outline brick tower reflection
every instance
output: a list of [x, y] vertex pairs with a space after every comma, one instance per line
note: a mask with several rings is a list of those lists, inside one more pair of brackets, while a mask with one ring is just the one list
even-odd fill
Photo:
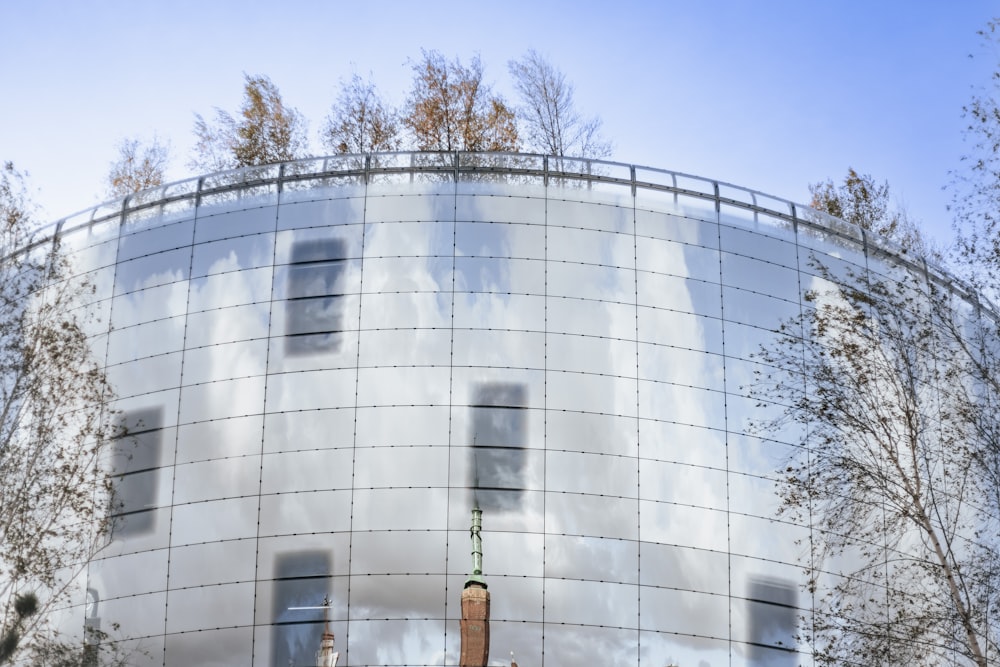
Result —
[[329, 620], [329, 609], [331, 605], [329, 597], [324, 600], [324, 630], [321, 640], [320, 648], [317, 652], [316, 659], [317, 667], [337, 667], [337, 663], [339, 658], [339, 652], [334, 652], [334, 645], [335, 635], [330, 631]]
[[465, 584], [461, 597], [461, 606], [462, 616], [460, 624], [461, 634], [461, 642], [460, 667], [486, 667], [489, 656], [489, 629], [490, 595], [482, 575], [482, 543], [481, 539], [482, 513], [477, 502], [472, 511], [471, 537], [472, 541], [473, 571]]

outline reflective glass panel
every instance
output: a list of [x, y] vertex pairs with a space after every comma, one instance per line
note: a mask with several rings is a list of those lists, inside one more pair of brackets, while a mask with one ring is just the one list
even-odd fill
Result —
[[196, 384], [219, 381], [237, 377], [264, 375], [267, 353], [267, 340], [259, 339], [192, 349], [185, 352], [183, 380], [184, 384]]
[[547, 220], [552, 221], [559, 221], [563, 223], [572, 223], [580, 228], [631, 234], [633, 230], [633, 215], [631, 206], [623, 207], [598, 205], [575, 201], [562, 200], [551, 198], [547, 202]]
[[353, 531], [370, 530], [393, 530], [444, 529], [446, 525], [448, 493], [446, 489], [415, 489], [356, 489], [354, 495], [354, 517], [352, 527]]
[[180, 423], [186, 423], [232, 417], [237, 417], [260, 413], [263, 405], [265, 381], [264, 377], [252, 377], [183, 387], [181, 394]]
[[561, 493], [546, 493], [544, 510], [545, 514], [545, 529], [547, 533], [558, 534], [569, 534], [622, 539], [637, 539], [639, 535], [637, 504], [634, 499], [624, 499], [581, 494]]
[[114, 366], [107, 367], [107, 376], [119, 397], [137, 396], [175, 387], [179, 385], [181, 373], [181, 352], [176, 352], [147, 358]]
[[654, 630], [681, 634], [725, 638], [729, 636], [728, 619], [728, 598], [721, 595], [714, 595], [682, 590], [675, 590], [642, 586], [640, 590], [640, 602], [642, 609], [640, 627], [645, 630]]
[[89, 564], [87, 586], [95, 589], [98, 608], [101, 600], [154, 592], [162, 590], [166, 582], [169, 553], [167, 549], [158, 549], [150, 551], [146, 551], [104, 558], [93, 561]]
[[545, 628], [544, 647], [545, 667], [572, 667], [586, 664], [597, 655], [608, 656], [603, 662], [614, 667], [630, 667], [637, 664], [638, 660], [637, 630], [633, 628], [626, 629], [583, 625], [568, 625], [547, 624]]
[[455, 291], [483, 293], [492, 292], [526, 294], [544, 294], [546, 265], [538, 260], [474, 257], [456, 257], [454, 261], [455, 269]]
[[392, 188], [392, 194], [376, 195], [377, 189], [370, 187], [368, 196], [365, 203], [366, 222], [385, 221], [443, 221], [454, 220], [455, 212], [454, 184], [441, 184], [428, 187], [420, 186], [419, 190], [420, 194], [408, 194], [400, 195], [398, 188]]
[[267, 495], [260, 497], [259, 534], [263, 536], [317, 533], [326, 533], [351, 530], [351, 491], [312, 491]]
[[545, 227], [539, 225], [473, 222], [456, 222], [455, 227], [455, 254], [459, 256], [480, 257], [506, 257], [532, 259], [545, 259]]
[[597, 265], [587, 265], [571, 263], [547, 263], [544, 287], [549, 296], [561, 296], [585, 299], [598, 299], [626, 303], [634, 303], [636, 296], [636, 274], [633, 270]]
[[222, 627], [247, 626], [253, 624], [253, 610], [254, 586], [253, 582], [231, 584], [220, 584], [208, 587], [197, 587], [180, 590], [173, 590], [168, 593], [168, 611], [166, 619], [166, 633], [172, 633]]
[[639, 239], [636, 244], [636, 265], [639, 270], [691, 278], [712, 282], [718, 282], [720, 277], [719, 254], [715, 249], [651, 239]]
[[[486, 220], [493, 222], [527, 223], [529, 225], [545, 225], [545, 200], [541, 198], [531, 198], [520, 196], [498, 196], [464, 195], [460, 193], [456, 198], [456, 216], [458, 220]], [[519, 194], [523, 194], [520, 188], [502, 188]], [[461, 187], [469, 187], [466, 183]]]
[[233, 213], [213, 215], [204, 215], [204, 210], [200, 211], [201, 214], [197, 220], [194, 237], [196, 243], [228, 238], [246, 236], [272, 231], [275, 227], [276, 207], [250, 208]]
[[641, 540], [646, 541], [726, 552], [728, 544], [728, 518], [726, 512], [670, 503], [661, 503], [641, 500], [639, 503]]
[[762, 261], [734, 253], [722, 252], [722, 282], [727, 285], [734, 286], [790, 301], [797, 301], [799, 292], [798, 273], [794, 268], [787, 268], [770, 262]]
[[635, 418], [587, 413], [556, 411], [550, 411], [545, 415], [546, 423], [545, 438], [549, 449], [592, 452], [625, 456], [635, 456], [637, 452], [638, 425]]
[[160, 476], [157, 469], [161, 466], [164, 455], [162, 407], [126, 413], [123, 418], [123, 435], [114, 441], [110, 469], [113, 485], [112, 504], [114, 518], [129, 515], [127, 521], [115, 521], [113, 529], [116, 536], [123, 537], [135, 534], [147, 533], [153, 530], [156, 516], [151, 510], [158, 506], [157, 498]]
[[756, 230], [744, 229], [723, 224], [719, 227], [723, 250], [736, 253], [793, 269], [797, 269], [797, 250], [794, 237], [789, 229], [783, 230], [773, 226], [768, 226], [763, 230]]
[[639, 548], [641, 562], [640, 581], [644, 586], [652, 586], [670, 589], [697, 591], [725, 596], [729, 591], [729, 554], [724, 552], [710, 551], [672, 545], [641, 542]]
[[455, 294], [454, 299], [454, 326], [465, 328], [500, 329], [512, 329], [532, 331], [544, 331], [546, 319], [546, 299], [541, 296], [510, 294]]
[[269, 664], [274, 666], [315, 664], [317, 650], [322, 639], [324, 612], [331, 604], [331, 588], [332, 556], [329, 552], [317, 550], [285, 553], [277, 558], [274, 565], [273, 580], [270, 585], [271, 605], [268, 621], [272, 623], [270, 630], [271, 638], [271, 652]]
[[[445, 620], [365, 620], [359, 618], [350, 622], [350, 633], [348, 644], [351, 665], [396, 665], [419, 664], [437, 664], [444, 649], [445, 641]], [[443, 580], [438, 590], [439, 595], [444, 589]]]
[[312, 195], [317, 197], [316, 201], [285, 203], [280, 207], [278, 215], [278, 228], [283, 230], [324, 226], [358, 224], [364, 221], [364, 198], [347, 196], [353, 194], [350, 189], [336, 188], [324, 194], [337, 197], [328, 199], [317, 199], [324, 193], [315, 190]]
[[212, 275], [192, 280], [189, 299], [189, 310], [194, 311], [222, 308], [269, 300], [271, 291], [271, 269], [267, 267], [258, 269], [250, 269]]
[[[469, 476], [475, 488], [500, 492], [484, 497], [483, 502], [502, 502], [501, 509], [518, 505], [521, 490], [525, 488], [524, 480], [526, 436], [526, 415], [527, 389], [526, 385], [490, 383], [481, 385], [474, 389], [470, 407], [472, 418], [472, 431], [470, 439], [473, 445], [472, 469]], [[493, 508], [484, 505], [485, 510]]]
[[[717, 249], [719, 241], [719, 228], [717, 224], [675, 214], [638, 209], [635, 212], [636, 235], [640, 236]], [[640, 245], [644, 242], [640, 239], [636, 242]]]
[[454, 222], [379, 222], [367, 224], [365, 228], [364, 253], [366, 257], [431, 256], [452, 256], [454, 246]]
[[638, 625], [639, 587], [632, 585], [614, 583], [550, 578], [545, 583], [546, 621], [550, 623], [572, 623], [588, 625], [607, 625], [610, 618], [615, 625], [634, 628]]
[[122, 294], [145, 288], [186, 280], [189, 275], [190, 267], [191, 247], [186, 247], [119, 263], [117, 267], [115, 278], [115, 294]]
[[256, 495], [259, 486], [260, 458], [253, 456], [185, 464], [176, 466], [174, 481], [174, 503], [194, 502], [239, 496]]
[[446, 534], [442, 531], [374, 531], [370, 532], [356, 532], [353, 536], [351, 546], [351, 575], [366, 574], [402, 574], [443, 573], [445, 564], [445, 546]]
[[547, 230], [546, 244], [547, 261], [566, 262], [623, 267], [631, 267], [635, 265], [636, 246], [635, 238], [629, 234], [619, 234], [590, 230], [568, 228], [552, 225]]
[[270, 377], [267, 385], [266, 412], [274, 412], [292, 410], [303, 410], [352, 406], [356, 404], [356, 372], [353, 368], [345, 370], [331, 370], [285, 374]]
[[721, 292], [718, 284], [669, 275], [639, 271], [637, 275], [639, 305], [647, 306], [711, 317], [721, 317]]
[[274, 234], [256, 234], [254, 235], [194, 245], [192, 263], [192, 278], [212, 274], [251, 268], [265, 267], [271, 264], [274, 258]]
[[306, 449], [348, 447], [354, 445], [354, 410], [352, 406], [344, 409], [316, 410], [307, 412], [296, 411], [266, 415], [264, 430], [264, 452], [305, 450]]
[[422, 574], [418, 575], [371, 575], [351, 576], [351, 605], [349, 611], [350, 619], [391, 618], [402, 619], [445, 618], [445, 575]]
[[392, 447], [358, 448], [354, 450], [355, 461], [353, 485], [357, 487], [447, 486], [449, 451], [448, 447]]
[[[121, 236], [119, 243], [118, 260], [120, 262], [186, 246], [192, 244], [193, 220], [187, 220], [182, 222], [149, 228], [142, 231]], [[128, 231], [128, 225], [123, 231]]]
[[113, 364], [140, 359], [177, 350], [183, 345], [183, 337], [184, 317], [179, 317], [150, 322], [123, 329], [111, 331], [109, 335], [108, 364]]
[[332, 238], [298, 242], [292, 248], [286, 288], [285, 319], [286, 353], [293, 354], [313, 353], [329, 349], [336, 350], [339, 340], [336, 334], [344, 329], [342, 321], [345, 289], [346, 245], [341, 239]]
[[164, 666], [169, 667], [189, 667], [194, 664], [203, 667], [227, 667], [234, 664], [250, 665], [253, 661], [253, 629], [249, 627], [207, 630], [200, 628], [195, 632], [172, 635], [165, 638], [166, 648]]
[[263, 303], [195, 313], [190, 313], [187, 318], [186, 345], [189, 349], [194, 347], [266, 337], [268, 332], [270, 303]]
[[351, 488], [354, 467], [353, 460], [355, 452], [351, 449], [321, 449], [292, 452], [285, 452], [265, 455], [262, 462], [261, 483], [261, 493], [282, 493], [302, 491]]
[[171, 545], [176, 546], [223, 540], [256, 537], [258, 528], [258, 499], [255, 495], [251, 497], [222, 500], [174, 506]]
[[546, 576], [563, 579], [582, 579], [628, 583], [637, 583], [639, 578], [639, 543], [631, 541], [575, 536], [548, 535], [545, 542], [545, 566]]
[[195, 461], [261, 453], [262, 424], [263, 418], [260, 414], [251, 416], [181, 425], [178, 429], [177, 464]]
[[174, 548], [170, 550], [170, 578], [169, 583], [171, 588], [184, 588], [214, 584], [253, 580], [255, 575], [256, 549], [255, 539], [218, 542]]
[[188, 285], [184, 282], [177, 282], [137, 291], [127, 295], [114, 298], [111, 302], [112, 306], [111, 321], [113, 330], [161, 319], [184, 315], [187, 309]]
[[545, 460], [546, 490], [597, 494], [611, 496], [635, 497], [639, 479], [637, 459], [630, 457], [611, 456], [602, 454], [588, 454], [572, 452], [547, 451]]

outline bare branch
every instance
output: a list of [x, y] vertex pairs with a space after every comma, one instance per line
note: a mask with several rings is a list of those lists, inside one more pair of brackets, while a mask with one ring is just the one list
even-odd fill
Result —
[[372, 80], [365, 81], [355, 73], [349, 81], [342, 82], [337, 100], [331, 109], [321, 134], [321, 143], [333, 153], [364, 153], [376, 151], [392, 151], [400, 149], [401, 141], [397, 112], [381, 99]]
[[612, 144], [600, 136], [601, 121], [598, 117], [584, 118], [575, 107], [573, 85], [566, 81], [564, 74], [553, 66], [536, 51], [530, 49], [520, 60], [508, 62], [508, 67], [521, 100], [517, 113], [525, 132], [530, 150], [553, 155], [592, 158], [607, 158], [612, 152]]

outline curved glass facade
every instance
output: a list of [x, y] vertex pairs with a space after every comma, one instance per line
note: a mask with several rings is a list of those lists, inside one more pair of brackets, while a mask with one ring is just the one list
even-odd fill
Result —
[[89, 607], [79, 614], [135, 648], [135, 665], [314, 665], [327, 613], [342, 665], [457, 665], [461, 591], [471, 568], [469, 522], [474, 503], [483, 509], [484, 576], [491, 594], [491, 664], [547, 665], [809, 665], [810, 655], [794, 638], [810, 614], [800, 562], [810, 529], [778, 517], [774, 482], [798, 435], [764, 441], [748, 432], [748, 420], [768, 412], [748, 397], [756, 350], [803, 307], [803, 293], [819, 284], [809, 266], [876, 268], [883, 262], [855, 229], [806, 209], [747, 190], [660, 170], [531, 156], [402, 154], [322, 159], [210, 176], [160, 188], [65, 221], [55, 230], [78, 270], [98, 286], [92, 300], [104, 323], [92, 332], [132, 435], [115, 444], [111, 464], [120, 504], [111, 543], [88, 569]]

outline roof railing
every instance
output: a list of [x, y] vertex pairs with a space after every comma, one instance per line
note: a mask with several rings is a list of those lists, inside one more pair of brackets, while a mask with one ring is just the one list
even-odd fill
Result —
[[[370, 184], [375, 176], [437, 174], [460, 180], [463, 174], [489, 174], [536, 177], [546, 186], [578, 183], [589, 188], [596, 184], [622, 185], [634, 196], [641, 190], [671, 194], [676, 205], [682, 197], [704, 201], [718, 213], [723, 205], [747, 211], [756, 225], [760, 215], [783, 221], [797, 234], [801, 226], [821, 235], [833, 237], [863, 253], [869, 252], [869, 245], [935, 282], [952, 285], [968, 295], [973, 292], [958, 279], [932, 261], [916, 256], [886, 239], [879, 239], [873, 245], [871, 237], [852, 224], [803, 205], [754, 190], [681, 172], [611, 161], [527, 153], [485, 152], [432, 152], [407, 151], [313, 157], [269, 165], [244, 167], [181, 180], [145, 190], [83, 210], [39, 229], [31, 244], [20, 251], [58, 240], [62, 234], [117, 217], [123, 220], [138, 212], [192, 199], [197, 207], [206, 196], [253, 188], [274, 186], [280, 193], [290, 183], [322, 179], [355, 178]], [[722, 194], [723, 189], [741, 194], [742, 199]]]

